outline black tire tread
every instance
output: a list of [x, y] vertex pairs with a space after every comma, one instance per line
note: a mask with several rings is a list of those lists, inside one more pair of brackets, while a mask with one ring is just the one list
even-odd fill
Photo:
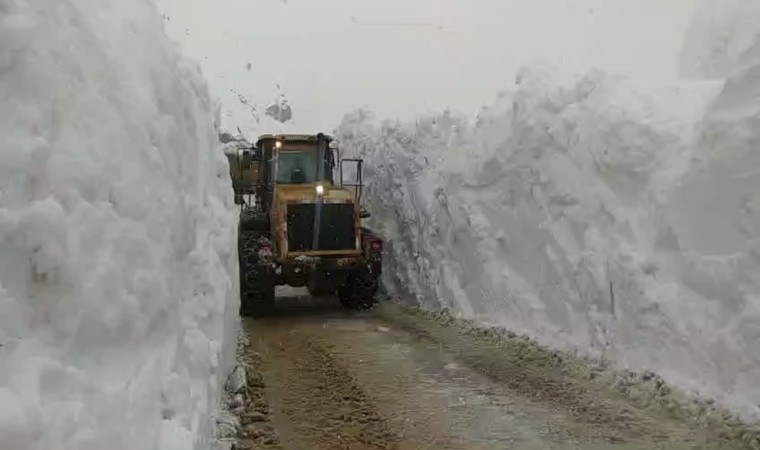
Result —
[[261, 234], [255, 231], [241, 231], [239, 241], [240, 275], [240, 316], [245, 317], [254, 317], [267, 315], [274, 309], [275, 297], [275, 287], [271, 276], [270, 268], [260, 263], [259, 258], [259, 241]]
[[338, 288], [338, 297], [344, 308], [352, 310], [367, 310], [372, 308], [377, 302], [378, 280], [367, 270], [362, 269], [353, 274], [348, 276], [344, 283]]

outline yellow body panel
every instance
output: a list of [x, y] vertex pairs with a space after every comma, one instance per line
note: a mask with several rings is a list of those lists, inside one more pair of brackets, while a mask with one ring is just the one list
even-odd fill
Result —
[[[276, 257], [281, 260], [302, 256], [359, 256], [361, 252], [359, 246], [360, 224], [358, 207], [354, 201], [354, 196], [346, 189], [330, 185], [326, 183], [317, 182], [304, 184], [278, 184], [274, 186], [273, 209], [271, 216], [272, 236]], [[287, 252], [287, 204], [294, 203], [321, 203], [349, 203], [354, 204], [354, 218], [355, 236], [357, 236], [356, 247], [352, 250], [292, 252]], [[324, 189], [323, 195], [317, 195], [317, 185], [322, 185]]]
[[[327, 183], [316, 182], [318, 183], [296, 184], [279, 184], [275, 185], [275, 198], [279, 201], [287, 203], [299, 202], [312, 203], [317, 203], [321, 196], [324, 203], [353, 203], [354, 197], [345, 189], [330, 185]], [[317, 185], [322, 185], [324, 190], [323, 195], [317, 196]]]

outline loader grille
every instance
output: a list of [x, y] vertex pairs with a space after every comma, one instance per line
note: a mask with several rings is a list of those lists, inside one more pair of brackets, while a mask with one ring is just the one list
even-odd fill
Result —
[[[354, 221], [354, 205], [350, 203], [335, 204], [326, 203], [322, 204], [288, 204], [287, 217], [288, 251], [293, 252], [345, 250], [352, 250], [356, 248]], [[315, 226], [315, 218], [317, 214], [317, 208], [321, 208], [317, 247], [313, 249]]]

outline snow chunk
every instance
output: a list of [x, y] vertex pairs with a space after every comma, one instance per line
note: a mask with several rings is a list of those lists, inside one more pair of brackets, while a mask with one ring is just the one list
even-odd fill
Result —
[[281, 90], [278, 84], [278, 90], [275, 101], [266, 107], [265, 112], [266, 115], [272, 118], [277, 122], [284, 123], [292, 119], [292, 109], [287, 99]]
[[236, 394], [240, 392], [247, 387], [246, 378], [246, 372], [243, 366], [237, 365], [228, 378], [225, 384], [225, 390], [230, 394]]

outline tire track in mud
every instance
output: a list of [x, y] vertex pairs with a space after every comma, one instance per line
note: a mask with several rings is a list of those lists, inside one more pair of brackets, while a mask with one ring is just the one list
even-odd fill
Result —
[[256, 326], [266, 328], [265, 332], [256, 334], [264, 338], [258, 341], [266, 366], [265, 375], [270, 393], [268, 400], [276, 415], [274, 422], [279, 431], [283, 445], [287, 448], [381, 450], [397, 448], [397, 442], [386, 420], [380, 415], [365, 391], [359, 386], [350, 372], [338, 362], [317, 338], [307, 336], [293, 331], [285, 321], [272, 324], [259, 322]]
[[578, 439], [569, 435], [562, 418], [522, 399], [512, 398], [480, 376], [453, 360], [435, 344], [421, 342], [414, 336], [379, 319], [373, 314], [352, 314], [342, 312], [257, 320], [249, 322], [252, 344], [261, 354], [268, 401], [273, 412], [273, 422], [284, 449], [455, 449], [459, 450], [576, 449], [571, 445]]
[[325, 307], [297, 307], [274, 317], [245, 321], [253, 352], [258, 356], [265, 386], [259, 401], [268, 403], [271, 422], [281, 440], [275, 445], [260, 448], [372, 450], [376, 449], [559, 450], [699, 450], [725, 448], [713, 433], [663, 415], [660, 410], [638, 407], [592, 380], [581, 379], [573, 362], [554, 352], [543, 353], [521, 339], [490, 339], [484, 330], [464, 330], [387, 305], [371, 313], [350, 313], [329, 305]]

